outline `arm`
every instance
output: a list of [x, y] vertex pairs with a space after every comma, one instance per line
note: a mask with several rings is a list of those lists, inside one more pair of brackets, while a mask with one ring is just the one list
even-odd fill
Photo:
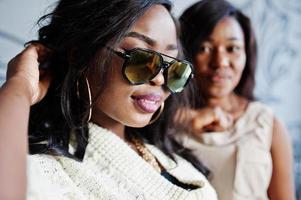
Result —
[[27, 126], [29, 113], [30, 103], [29, 91], [21, 80], [11, 80], [6, 82], [0, 90], [0, 128], [1, 132], [0, 137], [0, 156], [1, 160], [0, 171], [0, 191], [0, 199], [25, 199], [19, 197], [24, 197], [25, 193], [26, 171], [25, 164], [26, 166], [27, 140]]
[[49, 83], [49, 76], [44, 76], [39, 84], [38, 55], [38, 51], [42, 51], [42, 47], [30, 45], [20, 54], [15, 57], [8, 65], [7, 80], [0, 89], [0, 157], [1, 161], [0, 168], [0, 199], [25, 199], [26, 191], [26, 165], [27, 143], [27, 133], [29, 116], [30, 106], [40, 100], [46, 93]]
[[271, 151], [273, 163], [273, 169], [272, 176], [268, 191], [268, 194], [271, 200], [294, 200], [295, 198], [294, 182], [293, 175], [293, 156], [292, 145], [290, 139], [286, 130], [282, 124], [276, 119], [274, 119], [274, 123], [272, 140]]

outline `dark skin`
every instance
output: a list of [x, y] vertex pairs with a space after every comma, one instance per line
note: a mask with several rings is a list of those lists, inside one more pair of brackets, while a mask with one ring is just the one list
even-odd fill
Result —
[[[26, 175], [27, 137], [28, 124], [30, 107], [44, 98], [51, 81], [51, 74], [45, 71], [39, 69], [39, 63], [44, 61], [49, 53], [46, 48], [37, 44], [29, 46], [13, 59], [8, 66], [7, 80], [4, 85], [0, 88], [0, 125], [1, 129], [0, 140], [0, 156], [1, 160], [0, 171], [0, 199], [25, 199], [26, 195]], [[154, 102], [150, 99], [143, 104], [147, 106], [160, 106], [171, 93], [162, 88], [165, 80], [161, 72], [148, 83], [135, 86], [131, 85], [123, 79], [121, 72], [122, 61], [119, 57], [113, 58], [113, 62], [116, 66], [112, 67], [115, 71], [110, 78], [114, 79], [114, 83], [107, 87], [105, 92], [110, 93], [110, 95], [103, 95], [93, 108], [91, 121], [111, 130], [124, 140], [124, 130], [125, 126], [138, 127], [142, 127], [148, 124], [153, 114], [150, 112], [146, 112], [137, 105], [131, 96], [149, 94], [157, 95], [161, 97], [158, 102]], [[175, 57], [178, 55], [176, 30], [175, 25], [168, 11], [162, 5], [155, 5], [148, 10], [137, 22], [129, 32], [136, 34], [129, 35], [123, 39], [117, 47], [117, 50], [122, 51], [137, 47], [150, 49]], [[92, 94], [96, 93], [94, 90], [97, 76], [88, 75]], [[112, 99], [118, 100], [118, 102], [112, 102]], [[123, 108], [116, 109], [117, 105]]]
[[41, 76], [39, 77], [38, 65], [38, 58], [42, 59], [46, 57], [47, 51], [42, 45], [31, 45], [9, 62], [7, 76], [7, 80], [0, 90], [0, 108], [1, 112], [0, 119], [1, 134], [0, 145], [0, 154], [1, 160], [0, 174], [1, 178], [0, 185], [0, 199], [24, 199], [26, 191], [26, 167], [27, 144], [27, 132], [30, 106], [41, 100], [46, 94], [50, 81], [50, 75], [46, 72], [41, 71]]
[[[235, 123], [245, 112], [248, 107], [249, 101], [245, 98], [234, 93], [234, 89], [239, 83], [246, 61], [246, 57], [243, 31], [237, 21], [231, 17], [224, 17], [216, 26], [207, 40], [200, 44], [200, 51], [194, 56], [194, 62], [196, 69], [196, 78], [199, 84], [200, 90], [205, 97], [206, 107], [197, 110], [187, 109], [182, 109], [182, 115], [179, 114], [179, 120], [191, 126], [193, 134], [202, 134], [202, 132], [209, 132], [216, 131], [221, 132], [233, 127]], [[274, 118], [273, 129], [272, 143], [270, 151], [272, 156], [273, 164], [273, 169], [271, 181], [268, 190], [268, 195], [271, 200], [282, 200], [295, 199], [294, 193], [293, 172], [293, 159], [292, 146], [286, 128], [280, 123], [278, 119]], [[190, 114], [183, 115], [186, 112]]]
[[[160, 100], [151, 102], [150, 100], [145, 101], [146, 106], [151, 106], [155, 105], [158, 109], [162, 103], [167, 99], [170, 94], [170, 92], [164, 89], [163, 85], [165, 81], [162, 73], [160, 73], [148, 83], [137, 85], [132, 85], [122, 76], [121, 69], [124, 60], [116, 55], [113, 58], [113, 70], [110, 79], [112, 84], [108, 84], [96, 104], [92, 111], [92, 121], [103, 127], [111, 130], [121, 138], [125, 140], [124, 135], [125, 126], [134, 127], [143, 127], [147, 125], [151, 119], [154, 113], [145, 112], [139, 105], [135, 99], [138, 96], [153, 95], [161, 98]], [[175, 57], [178, 55], [176, 30], [175, 25], [168, 11], [162, 6], [153, 6], [144, 15], [140, 17], [123, 40], [118, 45], [116, 50], [121, 52], [135, 48], [144, 48], [149, 49]], [[93, 86], [97, 81], [98, 76], [93, 75], [89, 76], [89, 81], [92, 86], [92, 95], [93, 93], [93, 88], [98, 86], [97, 85]], [[164, 29], [159, 27], [165, 27]]]

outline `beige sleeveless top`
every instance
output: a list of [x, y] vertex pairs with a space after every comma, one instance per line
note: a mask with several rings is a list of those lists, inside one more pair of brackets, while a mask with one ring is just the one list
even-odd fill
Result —
[[219, 200], [267, 200], [267, 190], [270, 182], [272, 171], [272, 162], [270, 150], [271, 146], [273, 123], [273, 114], [271, 110], [264, 105], [258, 102], [251, 102], [248, 106], [246, 111], [236, 122], [232, 129], [224, 132], [219, 132], [203, 133], [196, 137], [190, 136], [186, 134], [179, 135], [178, 139], [188, 148], [192, 150], [199, 160], [209, 168], [212, 173], [210, 180], [217, 192]]

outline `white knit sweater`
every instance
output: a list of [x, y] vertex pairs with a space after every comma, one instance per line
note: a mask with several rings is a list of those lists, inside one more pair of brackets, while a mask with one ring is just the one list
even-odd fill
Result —
[[28, 185], [27, 200], [66, 200], [64, 199], [80, 200], [137, 200], [216, 200], [217, 198], [214, 190], [203, 175], [199, 172], [189, 163], [183, 159], [177, 156], [177, 164], [152, 145], [147, 145], [147, 147], [155, 156], [163, 167], [172, 175], [180, 181], [184, 183], [197, 185], [199, 188], [191, 191], [185, 190], [173, 184], [163, 177], [124, 142], [117, 136], [113, 133], [96, 125], [91, 123], [89, 126], [89, 141], [83, 161], [79, 162], [65, 157], [44, 155], [36, 155], [28, 156]]

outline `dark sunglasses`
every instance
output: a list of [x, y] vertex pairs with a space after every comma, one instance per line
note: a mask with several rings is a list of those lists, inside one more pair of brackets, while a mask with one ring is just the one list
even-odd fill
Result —
[[[123, 75], [130, 83], [135, 85], [147, 83], [155, 77], [161, 72], [163, 72], [165, 83], [164, 85], [173, 93], [177, 93], [182, 91], [189, 81], [193, 76], [193, 71], [192, 64], [187, 61], [177, 59], [164, 54], [162, 54], [152, 50], [139, 48], [135, 48], [124, 52], [117, 51], [107, 46], [108, 49], [124, 59], [124, 63], [122, 69]], [[163, 60], [163, 56], [172, 59], [172, 60], [168, 62]]]

